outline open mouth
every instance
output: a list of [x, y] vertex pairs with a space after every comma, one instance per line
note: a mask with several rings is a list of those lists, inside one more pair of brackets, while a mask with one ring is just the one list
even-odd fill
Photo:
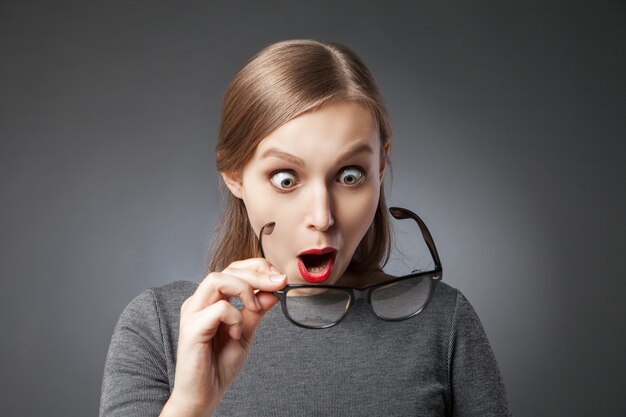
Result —
[[303, 252], [298, 255], [298, 268], [302, 278], [308, 282], [317, 283], [325, 281], [331, 274], [337, 252], [334, 248], [327, 247], [322, 249], [314, 249]]

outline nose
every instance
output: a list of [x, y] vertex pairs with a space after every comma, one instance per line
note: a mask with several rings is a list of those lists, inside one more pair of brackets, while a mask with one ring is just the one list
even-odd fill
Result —
[[333, 204], [332, 197], [326, 186], [319, 186], [312, 192], [311, 197], [308, 202], [307, 213], [306, 217], [307, 227], [313, 229], [320, 231], [325, 231], [332, 227], [334, 223], [332, 204]]

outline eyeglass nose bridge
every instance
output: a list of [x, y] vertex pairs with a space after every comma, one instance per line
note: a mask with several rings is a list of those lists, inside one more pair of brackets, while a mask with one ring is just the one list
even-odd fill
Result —
[[354, 302], [361, 300], [365, 300], [370, 304], [371, 304], [370, 293], [372, 292], [368, 289], [363, 289], [353, 288], [352, 291], [352, 297]]

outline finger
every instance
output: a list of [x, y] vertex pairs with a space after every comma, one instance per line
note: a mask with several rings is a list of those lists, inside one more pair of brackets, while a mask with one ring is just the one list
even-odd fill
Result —
[[245, 307], [254, 310], [258, 310], [254, 296], [254, 290], [258, 289], [266, 291], [275, 291], [280, 289], [286, 285], [286, 276], [282, 275], [278, 276], [274, 275], [262, 274], [248, 270], [232, 268], [229, 267], [228, 271], [210, 273], [200, 284], [189, 303], [184, 306], [191, 311], [198, 311], [219, 300], [234, 296], [240, 296], [244, 302]]
[[211, 277], [207, 283], [208, 287], [205, 299], [206, 305], [211, 304], [221, 299], [229, 298], [235, 296], [239, 297], [242, 301], [245, 307], [252, 310], [259, 311], [262, 307], [258, 304], [253, 288], [248, 281], [240, 276], [221, 273], [217, 273]]
[[254, 270], [261, 273], [274, 274], [280, 274], [280, 271], [266, 260], [267, 259], [261, 258], [250, 258], [246, 259], [237, 261], [231, 263], [227, 269], [231, 267], [239, 269], [249, 269]]
[[214, 336], [221, 324], [232, 326], [229, 330], [229, 335], [239, 338], [243, 321], [243, 315], [238, 309], [225, 300], [221, 300], [196, 313], [194, 319], [185, 329], [191, 335], [201, 335], [210, 338]]
[[248, 269], [242, 269], [230, 267], [222, 272], [226, 274], [236, 276], [246, 281], [255, 289], [266, 291], [274, 291], [278, 288], [273, 284], [282, 282], [284, 274], [262, 273]]
[[243, 287], [250, 286], [237, 277], [230, 276], [226, 280], [224, 274], [217, 272], [211, 272], [199, 285], [195, 292], [183, 305], [186, 311], [199, 311], [220, 300], [227, 299], [232, 296], [239, 296], [243, 300], [252, 298], [250, 296], [242, 295], [243, 293], [252, 292], [252, 288], [246, 289]]
[[254, 334], [258, 325], [266, 313], [276, 305], [279, 301], [278, 297], [268, 292], [257, 292], [257, 297], [262, 307], [261, 311], [241, 310], [242, 318], [242, 332], [241, 336], [248, 344], [253, 340]]

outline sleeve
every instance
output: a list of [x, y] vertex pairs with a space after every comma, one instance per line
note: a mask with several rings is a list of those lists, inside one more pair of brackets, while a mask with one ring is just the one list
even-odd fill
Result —
[[452, 321], [453, 322], [448, 353], [448, 362], [452, 395], [452, 416], [456, 417], [467, 416], [512, 416], [509, 406], [504, 386], [495, 357], [479, 318], [472, 306], [461, 293], [457, 291], [457, 299]]
[[104, 372], [100, 405], [100, 417], [127, 416], [158, 416], [170, 394], [164, 346], [156, 301], [152, 290], [148, 289], [132, 300], [122, 313], [115, 327], [107, 355]]

